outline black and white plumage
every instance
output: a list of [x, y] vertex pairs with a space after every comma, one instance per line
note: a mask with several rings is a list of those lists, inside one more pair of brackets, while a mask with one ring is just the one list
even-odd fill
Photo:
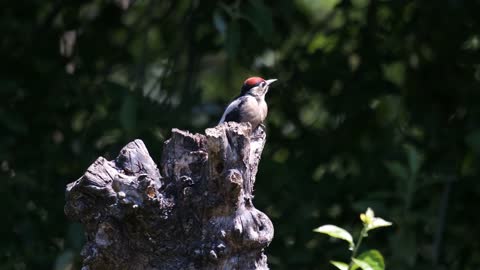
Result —
[[228, 105], [219, 123], [232, 121], [237, 122], [250, 122], [253, 129], [256, 129], [260, 124], [264, 122], [268, 112], [268, 108], [265, 100], [265, 96], [269, 89], [270, 84], [277, 80], [275, 79], [265, 80], [259, 77], [251, 77], [246, 80], [241, 90], [241, 94]]

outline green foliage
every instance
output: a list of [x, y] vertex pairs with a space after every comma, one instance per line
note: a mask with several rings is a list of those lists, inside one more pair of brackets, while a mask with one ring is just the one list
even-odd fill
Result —
[[342, 262], [334, 261], [330, 261], [331, 264], [337, 268], [341, 270], [348, 270], [348, 264]]
[[370, 267], [370, 269], [378, 270], [385, 269], [385, 265], [383, 256], [382, 255], [378, 250], [367, 250], [361, 254], [356, 258], [351, 259], [356, 263], [352, 266], [352, 270], [354, 270], [363, 265], [362, 269], [366, 269], [366, 268]]
[[363, 223], [363, 228], [359, 235], [358, 239], [356, 243], [353, 242], [353, 239], [350, 233], [344, 229], [333, 225], [323, 225], [313, 230], [316, 232], [326, 234], [332, 237], [348, 241], [350, 245], [350, 249], [352, 253], [349, 264], [337, 261], [329, 261], [332, 265], [341, 270], [355, 270], [359, 268], [366, 270], [385, 270], [385, 264], [382, 254], [377, 250], [368, 250], [357, 256], [363, 238], [368, 236], [368, 232], [377, 228], [390, 226], [393, 224], [379, 217], [375, 217], [373, 210], [368, 208], [366, 212], [361, 214], [360, 218]]
[[386, 221], [383, 219], [379, 217], [375, 217], [374, 214], [373, 209], [372, 211], [369, 207], [366, 212], [361, 214], [360, 217], [364, 225], [365, 231], [366, 232], [377, 228], [390, 226], [393, 224], [390, 222]]
[[161, 158], [161, 147], [173, 127], [199, 132], [216, 124], [227, 102], [237, 94], [244, 78], [254, 75], [280, 79], [269, 93], [268, 140], [261, 162], [255, 188], [255, 205], [271, 217], [275, 228], [275, 238], [266, 251], [272, 269], [328, 269], [328, 258], [343, 258], [345, 245], [334, 245], [316, 238], [310, 229], [321, 223], [339, 222], [352, 232], [353, 214], [370, 207], [396, 222], [392, 233], [378, 232], [368, 243], [382, 251], [391, 270], [439, 269], [460, 270], [480, 268], [479, 226], [476, 206], [480, 197], [479, 173], [480, 161], [480, 90], [479, 2], [450, 0], [425, 1], [331, 0], [145, 1], [9, 1], [0, 5], [0, 60], [0, 208], [5, 217], [1, 222], [0, 269], [52, 269], [78, 265], [83, 234], [81, 228], [65, 219], [63, 212], [65, 184], [74, 180], [100, 155], [113, 159], [123, 145], [135, 138], [143, 139], [157, 163]]
[[354, 247], [353, 239], [350, 233], [344, 229], [334, 225], [324, 225], [314, 229], [315, 232], [322, 233], [329, 235], [332, 237], [344, 240], [348, 242], [349, 244], [350, 249], [353, 249]]

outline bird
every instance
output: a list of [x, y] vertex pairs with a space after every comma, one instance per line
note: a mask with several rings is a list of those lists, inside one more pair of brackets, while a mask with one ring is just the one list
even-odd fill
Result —
[[265, 96], [267, 93], [271, 84], [278, 79], [270, 79], [266, 80], [260, 77], [250, 77], [244, 81], [244, 83], [241, 89], [240, 95], [235, 98], [226, 108], [218, 124], [231, 121], [236, 122], [250, 122], [253, 131], [261, 124], [263, 124], [268, 112], [268, 107], [265, 101]]

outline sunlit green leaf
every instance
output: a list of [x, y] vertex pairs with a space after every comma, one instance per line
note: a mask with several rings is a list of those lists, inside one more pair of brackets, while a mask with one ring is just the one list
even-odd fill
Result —
[[342, 262], [336, 261], [330, 261], [330, 263], [340, 270], [348, 270], [348, 264]]
[[374, 212], [371, 208], [368, 208], [365, 213], [360, 214], [360, 218], [365, 225], [367, 229], [367, 231], [375, 229], [381, 227], [391, 226], [393, 224], [379, 217], [375, 217]]
[[373, 220], [373, 221], [369, 227], [368, 230], [376, 229], [377, 228], [391, 226], [392, 224], [392, 223], [381, 218], [377, 217], [376, 216]]
[[356, 259], [356, 260], [360, 261], [360, 264], [355, 263], [351, 270], [354, 270], [358, 268], [361, 264], [365, 266], [366, 263], [370, 268], [366, 269], [380, 270], [384, 270], [385, 268], [384, 259], [380, 252], [377, 250], [368, 250], [359, 255]]
[[354, 248], [354, 244], [353, 239], [350, 233], [344, 229], [334, 225], [323, 225], [313, 230], [316, 232], [326, 234], [332, 237], [344, 240], [348, 242], [350, 246], [350, 248]]
[[352, 260], [355, 264], [356, 265], [362, 269], [365, 270], [377, 270], [375, 269], [367, 262], [359, 259], [353, 258], [352, 259]]

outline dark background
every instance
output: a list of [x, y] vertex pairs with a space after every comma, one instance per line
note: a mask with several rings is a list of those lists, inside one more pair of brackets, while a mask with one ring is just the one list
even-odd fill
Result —
[[253, 75], [280, 79], [269, 93], [268, 139], [257, 179], [255, 205], [270, 216], [275, 226], [275, 237], [267, 252], [271, 269], [333, 269], [328, 260], [348, 260], [347, 244], [312, 232], [315, 227], [328, 223], [343, 226], [357, 234], [361, 228], [359, 213], [371, 206], [379, 216], [393, 222], [395, 226], [371, 232], [363, 248], [378, 248], [385, 256], [388, 270], [430, 269], [480, 269], [479, 165], [480, 155], [480, 1], [313, 0], [163, 1], [146, 0], [90, 1], [37, 1], [15, 0], [0, 3], [0, 214], [0, 269], [77, 269], [83, 235], [81, 226], [67, 221], [63, 213], [65, 184], [75, 180], [100, 155], [113, 159], [124, 144], [136, 138], [143, 139], [155, 160], [159, 162], [163, 144], [174, 127], [199, 132], [216, 124], [224, 107], [239, 91], [244, 79]]

